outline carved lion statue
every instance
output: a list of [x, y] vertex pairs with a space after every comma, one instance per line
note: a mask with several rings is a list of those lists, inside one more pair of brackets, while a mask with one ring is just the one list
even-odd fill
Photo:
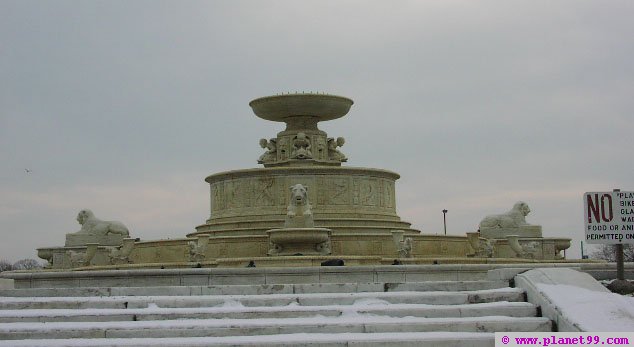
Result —
[[521, 201], [516, 203], [511, 210], [505, 213], [496, 215], [490, 215], [485, 217], [480, 223], [480, 228], [516, 228], [522, 226], [528, 225], [525, 218], [530, 212], [529, 206], [524, 202]]
[[289, 204], [287, 208], [286, 225], [288, 226], [292, 224], [294, 219], [300, 219], [296, 217], [303, 217], [302, 227], [314, 227], [311, 205], [308, 199], [308, 187], [306, 187], [301, 184], [296, 184], [290, 187], [291, 195]]
[[129, 231], [127, 227], [120, 222], [114, 221], [103, 221], [95, 217], [92, 211], [87, 209], [83, 209], [78, 213], [77, 220], [82, 227], [78, 233], [84, 234], [99, 235], [117, 234], [125, 237], [129, 237]]

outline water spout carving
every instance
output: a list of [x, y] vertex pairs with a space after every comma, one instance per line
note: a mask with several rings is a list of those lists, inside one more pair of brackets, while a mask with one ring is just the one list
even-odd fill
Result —
[[269, 256], [278, 255], [327, 255], [331, 253], [330, 229], [315, 227], [312, 211], [312, 207], [308, 198], [308, 187], [301, 184], [296, 184], [290, 187], [290, 198], [284, 225], [283, 228], [268, 230], [269, 240], [269, 249], [267, 253]]

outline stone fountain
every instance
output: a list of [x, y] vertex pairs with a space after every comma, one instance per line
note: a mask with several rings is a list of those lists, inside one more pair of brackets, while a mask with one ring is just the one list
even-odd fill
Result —
[[264, 120], [283, 123], [286, 127], [274, 137], [260, 139], [259, 144], [263, 151], [256, 160], [262, 167], [215, 173], [205, 179], [210, 188], [210, 205], [208, 219], [183, 238], [146, 241], [130, 238], [128, 230], [121, 222], [100, 221], [88, 210], [81, 210], [77, 219], [82, 226], [81, 231], [66, 235], [66, 246], [39, 248], [38, 254], [49, 261], [52, 268], [118, 268], [243, 267], [248, 264], [260, 266], [313, 266], [329, 259], [345, 260], [346, 265], [510, 262], [531, 261], [556, 261], [565, 258], [560, 252], [570, 246], [570, 239], [542, 237], [541, 226], [526, 224], [525, 217], [530, 211], [527, 204], [519, 202], [511, 211], [498, 215], [487, 216], [480, 224], [480, 230], [462, 235], [423, 234], [399, 217], [396, 210], [395, 184], [399, 174], [382, 169], [342, 166], [349, 158], [340, 150], [346, 141], [343, 137], [331, 137], [318, 127], [319, 122], [338, 120], [350, 111], [353, 101], [346, 97], [323, 94], [304, 93], [270, 96], [253, 100], [249, 104], [256, 116]]
[[[376, 261], [383, 257], [395, 257], [398, 253], [397, 246], [391, 242], [391, 230], [401, 230], [408, 235], [417, 235], [421, 232], [411, 228], [409, 223], [402, 221], [396, 213], [394, 189], [398, 174], [385, 170], [342, 166], [348, 159], [340, 149], [346, 143], [343, 137], [332, 137], [318, 128], [318, 123], [337, 119], [346, 115], [353, 104], [353, 100], [340, 96], [321, 94], [286, 94], [255, 99], [249, 103], [255, 115], [265, 120], [284, 123], [286, 128], [273, 138], [259, 140], [264, 151], [257, 160], [264, 168], [230, 171], [211, 175], [205, 179], [210, 184], [211, 200], [210, 216], [206, 223], [197, 227], [188, 237], [204, 234], [211, 235], [209, 247], [220, 256], [241, 258], [300, 254], [369, 257]], [[299, 185], [309, 188], [311, 199], [311, 216], [307, 226], [289, 226], [288, 210], [293, 196], [288, 187]], [[313, 228], [313, 223], [320, 227], [308, 232], [302, 228]], [[289, 242], [292, 237], [298, 242]]]

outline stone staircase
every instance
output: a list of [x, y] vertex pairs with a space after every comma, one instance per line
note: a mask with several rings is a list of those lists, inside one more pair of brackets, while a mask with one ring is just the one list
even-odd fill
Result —
[[66, 288], [44, 288], [0, 290], [0, 346], [318, 346], [493, 346], [495, 331], [552, 331], [552, 321], [540, 316], [538, 308], [526, 301], [522, 289], [508, 287], [507, 281], [438, 281], [395, 283], [334, 283], [235, 285], [158, 287]]

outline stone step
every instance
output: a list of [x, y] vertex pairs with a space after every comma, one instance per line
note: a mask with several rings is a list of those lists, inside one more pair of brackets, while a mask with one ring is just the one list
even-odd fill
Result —
[[371, 299], [362, 299], [351, 305], [330, 305], [310, 306], [292, 305], [272, 307], [265, 306], [253, 307], [244, 307], [237, 302], [217, 307], [175, 308], [164, 308], [152, 305], [148, 308], [126, 309], [84, 309], [6, 310], [0, 311], [0, 323], [9, 324], [19, 322], [99, 322], [122, 321], [147, 321], [189, 319], [240, 319], [297, 318], [314, 316], [339, 317], [352, 313], [357, 314], [369, 314], [394, 317], [412, 317], [435, 318], [492, 316], [525, 317], [535, 316], [537, 311], [534, 305], [526, 302], [503, 302], [474, 304], [452, 305], [400, 304], [391, 304], [383, 300]]
[[298, 284], [271, 284], [237, 285], [185, 286], [114, 287], [110, 288], [84, 287], [74, 288], [34, 288], [12, 289], [0, 289], [0, 297], [75, 297], [161, 295], [161, 296], [212, 295], [245, 294], [244, 295], [310, 293], [342, 293], [365, 292], [400, 291], [459, 291], [492, 289], [508, 287], [508, 281], [498, 281], [477, 280], [475, 281], [435, 281], [396, 283], [328, 283]]
[[53, 339], [31, 340], [0, 341], [0, 347], [65, 347], [69, 346], [82, 347], [86, 346], [113, 347], [140, 347], [161, 346], [165, 347], [196, 346], [247, 346], [270, 347], [282, 346], [315, 347], [345, 347], [364, 346], [381, 347], [385, 346], [394, 347], [488, 347], [493, 346], [495, 337], [494, 333], [419, 332], [399, 333], [309, 333], [243, 336], [209, 337], [143, 338], [84, 339]]
[[107, 322], [96, 324], [87, 322], [55, 323], [5, 324], [0, 327], [0, 340], [52, 339], [90, 339], [123, 338], [132, 339], [142, 336], [146, 338], [202, 337], [250, 336], [284, 334], [311, 334], [315, 333], [328, 334], [355, 333], [411, 333], [443, 331], [452, 332], [538, 331], [551, 331], [551, 323], [548, 319], [539, 317], [505, 317], [493, 316], [454, 318], [382, 317], [361, 314], [336, 317], [281, 318], [273, 319], [224, 319], [149, 321], [121, 322]]
[[223, 305], [229, 302], [236, 302], [243, 306], [283, 306], [291, 304], [296, 304], [306, 306], [331, 305], [335, 304], [344, 305], [349, 305], [358, 300], [367, 298], [380, 299], [392, 304], [423, 304], [452, 305], [500, 301], [524, 301], [524, 292], [519, 288], [506, 288], [453, 292], [398, 292], [315, 293], [293, 294], [232, 295], [178, 296], [127, 296], [91, 297], [0, 297], [0, 310], [39, 309], [85, 309], [89, 308], [100, 309], [146, 308], [150, 303], [164, 308], [171, 307], [210, 307]]
[[526, 302], [524, 290], [508, 287], [507, 281], [472, 281], [434, 281], [395, 283], [386, 282], [370, 283], [244, 284], [239, 285], [163, 286], [95, 288], [45, 288], [0, 290], [0, 346], [205, 346], [488, 346], [493, 345], [495, 331], [552, 331], [552, 323], [548, 318], [536, 317], [538, 311], [535, 305]]

